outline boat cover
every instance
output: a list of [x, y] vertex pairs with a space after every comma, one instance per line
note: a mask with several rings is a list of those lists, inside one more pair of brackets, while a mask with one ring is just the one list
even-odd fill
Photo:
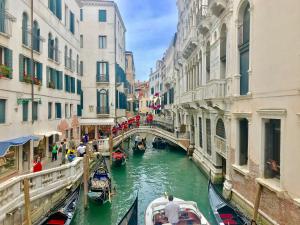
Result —
[[8, 149], [12, 146], [17, 146], [22, 145], [28, 142], [29, 141], [34, 140], [32, 141], [37, 141], [40, 139], [36, 136], [23, 136], [25, 137], [21, 137], [14, 139], [4, 141], [0, 141], [0, 157], [2, 157], [7, 153]]
[[213, 184], [210, 184], [209, 191], [209, 196], [212, 207], [217, 210], [225, 206], [226, 204], [216, 192], [213, 186], [211, 185]]

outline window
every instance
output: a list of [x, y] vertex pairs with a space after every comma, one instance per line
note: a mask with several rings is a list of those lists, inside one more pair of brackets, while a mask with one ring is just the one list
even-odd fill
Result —
[[53, 14], [56, 15], [57, 18], [61, 20], [62, 18], [62, 5], [61, 0], [48, 0], [48, 7]]
[[70, 104], [70, 106], [69, 117], [73, 117], [72, 116], [73, 112], [72, 114], [73, 110], [73, 104]]
[[80, 9], [80, 21], [83, 21], [83, 9]]
[[83, 76], [83, 61], [80, 61], [80, 75]]
[[202, 119], [200, 116], [199, 121], [199, 127], [198, 125], [199, 131], [199, 145], [202, 149], [203, 145], [203, 141], [202, 126]]
[[210, 79], [210, 42], [208, 42], [206, 48], [206, 82], [210, 81], [211, 77]]
[[0, 16], [1, 14], [0, 19], [0, 32], [4, 33], [6, 32], [6, 28], [5, 23], [6, 17], [5, 13], [6, 5], [5, 7], [6, 0], [0, 0]]
[[32, 81], [32, 74], [34, 75], [34, 84], [36, 85], [40, 85], [42, 84], [43, 72], [43, 66], [41, 63], [34, 61], [33, 66], [33, 72], [32, 72], [31, 63], [31, 59], [24, 56], [20, 54], [19, 57], [19, 75], [20, 81], [28, 83], [31, 83]]
[[62, 72], [60, 71], [58, 71], [50, 67], [47, 67], [47, 87], [54, 89], [61, 90], [63, 89], [63, 83], [62, 78], [63, 80]]
[[75, 22], [74, 13], [70, 11], [70, 28], [69, 28], [72, 34], [73, 33], [74, 35], [75, 31]]
[[53, 60], [54, 58], [55, 45], [54, 40], [52, 37], [52, 35], [50, 32], [48, 35], [48, 58]]
[[28, 29], [28, 17], [27, 13], [24, 12], [22, 18], [22, 44], [26, 45], [27, 47], [28, 45], [29, 36]]
[[102, 89], [100, 90], [101, 91], [97, 90], [97, 114], [109, 114], [109, 91], [107, 90]]
[[75, 84], [75, 78], [74, 77], [70, 77], [71, 81], [71, 93], [75, 93], [76, 89]]
[[48, 119], [52, 119], [52, 102], [48, 102]]
[[62, 118], [61, 111], [61, 103], [55, 103], [55, 118], [57, 119], [61, 119]]
[[81, 33], [80, 38], [80, 48], [83, 48], [83, 35]]
[[37, 21], [34, 21], [33, 24], [33, 46], [32, 44], [33, 50], [34, 50], [38, 52], [42, 51], [41, 50], [40, 41], [41, 41], [40, 34], [40, 29], [38, 24]]
[[82, 90], [81, 89], [81, 80], [78, 80], [77, 78], [77, 94], [80, 95]]
[[246, 119], [242, 119], [240, 120], [239, 121], [239, 165], [247, 165], [248, 163], [248, 120]]
[[6, 100], [4, 99], [0, 99], [0, 124], [2, 124], [6, 122]]
[[269, 120], [265, 120], [264, 126], [265, 132], [264, 148], [265, 158], [265, 163], [264, 174], [265, 178], [276, 178], [280, 179], [280, 150], [281, 140], [280, 142], [281, 136], [281, 120], [279, 119], [267, 119]]
[[71, 77], [69, 75], [65, 75], [65, 91], [67, 92], [71, 92]]
[[99, 36], [99, 47], [100, 49], [104, 49], [107, 48], [107, 36]]
[[206, 119], [206, 133], [207, 149], [207, 154], [211, 155], [211, 123], [210, 119]]
[[106, 22], [107, 21], [107, 17], [106, 10], [99, 10], [99, 22]]
[[217, 136], [222, 138], [224, 139], [226, 138], [225, 129], [224, 123], [222, 119], [218, 119], [216, 127], [216, 134]]
[[154, 88], [151, 88], [151, 95], [155, 94], [154, 93]]
[[97, 74], [96, 76], [97, 82], [108, 82], [109, 80], [109, 63], [107, 62], [97, 62]]
[[68, 104], [65, 104], [65, 118], [66, 118], [70, 117], [68, 115]]
[[32, 119], [33, 121], [37, 121], [38, 119], [38, 102], [34, 102], [32, 103], [33, 105], [32, 111], [33, 109], [32, 115]]
[[8, 78], [12, 78], [12, 50], [8, 49], [9, 48], [1, 47], [0, 45], [0, 77], [2, 76]]
[[77, 116], [80, 117], [82, 116], [82, 109], [81, 105], [78, 104], [77, 107]]
[[22, 105], [22, 109], [23, 113], [22, 120], [24, 122], [28, 121], [28, 102], [24, 102]]

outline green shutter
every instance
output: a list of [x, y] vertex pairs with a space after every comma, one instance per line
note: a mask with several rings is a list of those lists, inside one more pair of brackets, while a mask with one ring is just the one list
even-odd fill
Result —
[[28, 102], [24, 102], [22, 105], [23, 109], [23, 119], [24, 123], [26, 121], [28, 121]]
[[35, 64], [37, 65], [37, 78], [42, 82], [40, 82], [42, 85], [43, 75], [43, 65], [40, 63]]
[[100, 99], [101, 101], [100, 97], [100, 93], [99, 90], [96, 90], [97, 100], [97, 113], [101, 112], [100, 111], [101, 104]]
[[64, 78], [65, 82], [65, 90], [67, 93], [67, 75], [65, 74], [64, 76], [65, 80]]
[[23, 55], [20, 54], [19, 57], [19, 80], [22, 81], [24, 80], [24, 75], [23, 77], [24, 73], [24, 69], [23, 60]]
[[0, 123], [3, 123], [1, 124], [5, 123], [6, 117], [5, 119], [6, 107], [6, 100], [4, 99], [0, 99]]
[[107, 90], [106, 95], [106, 113], [109, 113], [109, 90]]
[[106, 10], [99, 10], [99, 22], [106, 22]]
[[62, 5], [61, 0], [56, 0], [56, 15], [61, 21], [62, 17]]
[[50, 70], [48, 66], [46, 68], [46, 83], [47, 81], [46, 86], [48, 87], [50, 80], [50, 73], [49, 75]]
[[59, 83], [59, 90], [63, 90], [63, 79], [62, 72], [60, 71], [58, 71]]
[[31, 78], [32, 74], [32, 70], [30, 69], [32, 69], [31, 60], [32, 59], [26, 58], [27, 68], [27, 76], [30, 76]]
[[106, 62], [106, 80], [108, 83], [109, 79], [109, 64], [110, 63]]

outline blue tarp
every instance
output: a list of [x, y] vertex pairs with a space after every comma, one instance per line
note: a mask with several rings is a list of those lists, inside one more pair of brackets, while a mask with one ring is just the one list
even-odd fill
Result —
[[39, 138], [35, 136], [23, 136], [25, 137], [20, 137], [18, 138], [5, 141], [0, 141], [0, 157], [3, 157], [11, 146], [15, 146], [22, 145], [26, 143], [31, 140], [32, 140], [36, 141], [40, 139]]

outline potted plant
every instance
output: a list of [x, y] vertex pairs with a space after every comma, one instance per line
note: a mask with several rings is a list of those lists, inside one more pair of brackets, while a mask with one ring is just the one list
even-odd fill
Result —
[[48, 83], [48, 87], [51, 88], [55, 89], [55, 85], [54, 85], [53, 81], [51, 81]]
[[1, 64], [0, 67], [0, 77], [2, 77], [11, 78], [12, 70], [11, 68], [3, 64]]

